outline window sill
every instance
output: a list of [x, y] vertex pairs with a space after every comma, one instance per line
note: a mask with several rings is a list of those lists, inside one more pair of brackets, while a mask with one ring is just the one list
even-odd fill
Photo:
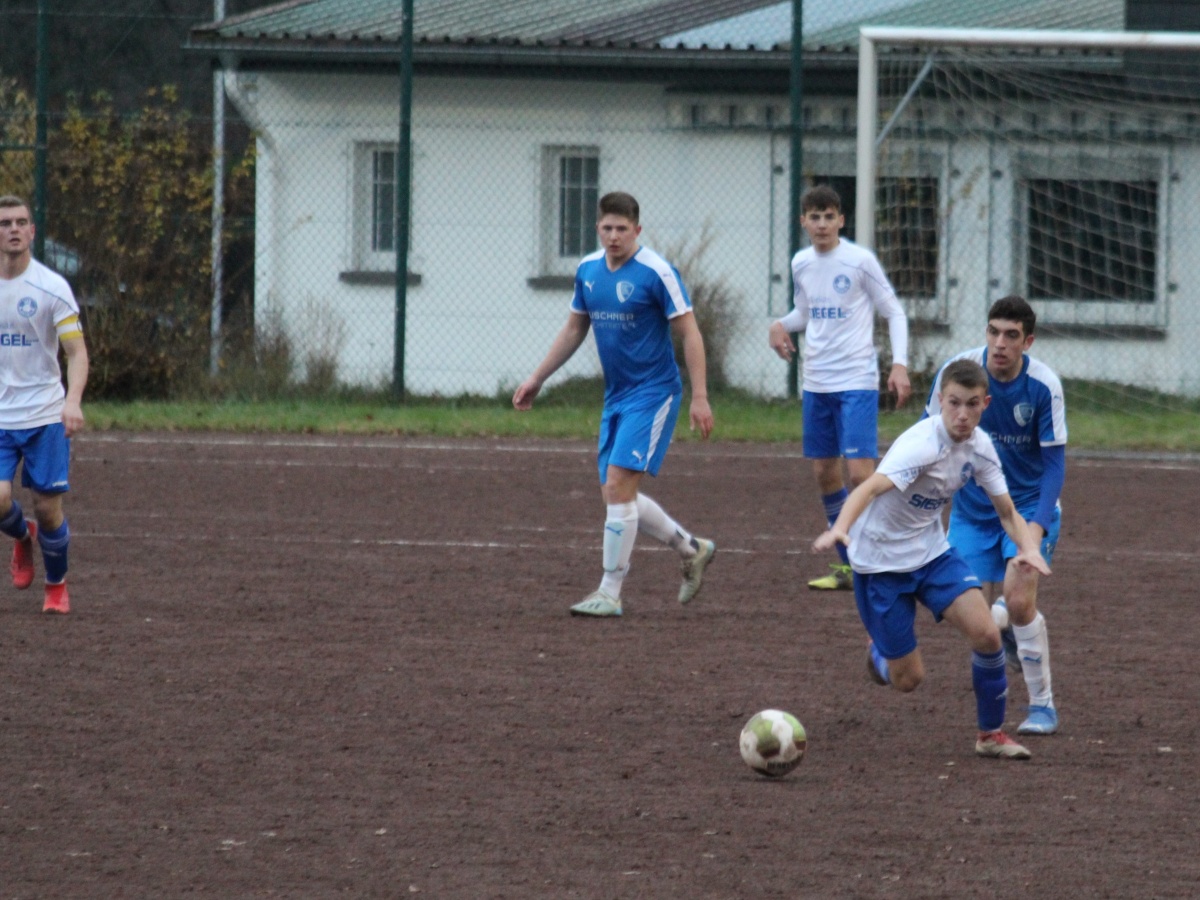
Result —
[[[349, 270], [340, 272], [338, 277], [341, 282], [353, 285], [395, 286], [396, 282], [395, 271], [390, 271]], [[422, 276], [418, 273], [409, 271], [405, 282], [409, 286], [419, 286], [422, 282]]]
[[574, 276], [556, 275], [544, 275], [527, 278], [527, 285], [534, 290], [556, 291], [571, 290], [574, 286]]

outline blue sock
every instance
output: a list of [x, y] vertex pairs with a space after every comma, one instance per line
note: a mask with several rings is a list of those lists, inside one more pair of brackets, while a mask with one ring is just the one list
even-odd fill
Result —
[[68, 552], [70, 537], [70, 531], [65, 518], [61, 525], [52, 531], [40, 530], [37, 536], [42, 552], [45, 569], [46, 584], [56, 584], [64, 582], [68, 567]]
[[998, 730], [1003, 726], [1006, 712], [1007, 678], [1005, 667], [1005, 653], [1003, 648], [994, 654], [986, 655], [975, 651], [972, 655], [972, 681], [976, 697], [978, 726], [981, 732], [990, 732]]
[[[831, 528], [838, 516], [848, 495], [848, 490], [844, 487], [835, 492], [821, 497], [828, 524]], [[844, 544], [838, 543], [836, 549], [843, 565], [849, 565], [847, 549]]]
[[9, 512], [0, 522], [0, 532], [17, 540], [23, 540], [27, 534], [27, 527], [22, 508], [18, 501], [14, 499]]

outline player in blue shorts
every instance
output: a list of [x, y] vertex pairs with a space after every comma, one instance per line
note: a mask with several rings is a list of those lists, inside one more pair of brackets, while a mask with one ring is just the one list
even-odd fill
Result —
[[941, 415], [916, 422], [893, 443], [875, 473], [849, 495], [835, 523], [814, 542], [814, 551], [827, 551], [839, 543], [848, 547], [858, 611], [870, 637], [868, 671], [874, 681], [909, 693], [923, 681], [925, 670], [913, 627], [917, 602], [927, 607], [937, 621], [948, 620], [966, 637], [972, 649], [972, 674], [978, 725], [975, 753], [989, 758], [1028, 759], [1031, 754], [1003, 731], [1006, 708], [1007, 680], [1003, 645], [976, 576], [946, 538], [940, 512], [968, 482], [974, 481], [988, 496], [1007, 535], [1019, 549], [1013, 565], [1050, 573], [1028, 528], [1009, 496], [997, 452], [978, 423], [989, 403], [987, 375], [978, 363], [961, 359], [943, 369], [940, 395]]
[[[793, 309], [769, 327], [769, 346], [782, 358], [789, 361], [795, 352], [790, 333], [804, 331], [802, 418], [803, 453], [812, 461], [827, 523], [834, 522], [847, 496], [847, 481], [842, 468], [843, 457], [851, 490], [873, 474], [877, 453], [877, 433], [880, 373], [873, 333], [876, 312], [887, 321], [893, 357], [887, 385], [895, 394], [897, 406], [903, 406], [912, 392], [907, 372], [907, 318], [875, 255], [838, 235], [844, 224], [840, 196], [831, 188], [822, 184], [804, 193], [801, 223], [812, 244], [792, 257]], [[833, 573], [809, 581], [810, 589], [851, 589], [851, 574], [844, 546], [837, 545], [841, 563], [833, 565]]]
[[607, 511], [603, 537], [603, 576], [598, 589], [570, 609], [575, 616], [609, 617], [622, 615], [621, 592], [639, 530], [674, 548], [681, 558], [683, 581], [677, 598], [687, 604], [700, 589], [705, 570], [715, 554], [714, 541], [694, 537], [639, 488], [644, 474], [657, 475], [669, 446], [682, 400], [682, 382], [672, 346], [672, 332], [680, 338], [692, 392], [689, 416], [691, 427], [707, 439], [713, 427], [713, 417], [707, 398], [705, 349], [688, 295], [675, 268], [654, 251], [639, 245], [640, 211], [636, 198], [616, 191], [600, 198], [597, 226], [601, 247], [578, 264], [570, 313], [543, 361], [512, 395], [517, 410], [529, 410], [543, 383], [573, 355], [592, 330], [605, 379], [604, 408], [599, 432], [598, 469], [602, 495]]
[[[45, 569], [44, 612], [64, 614], [70, 610], [66, 581], [70, 532], [63, 510], [63, 496], [69, 488], [69, 438], [84, 426], [81, 402], [88, 371], [88, 357], [79, 320], [79, 309], [67, 281], [31, 256], [34, 228], [26, 201], [8, 194], [0, 197], [0, 454], [0, 531], [16, 540], [10, 568], [14, 587], [28, 589], [34, 579], [34, 539], [39, 545]], [[22, 485], [32, 491], [35, 522], [27, 520], [21, 504], [14, 498], [13, 481], [22, 462]], [[67, 386], [64, 392], [58, 357], [60, 345], [67, 361]]]
[[[1034, 340], [1036, 313], [1022, 297], [1009, 296], [996, 301], [989, 310], [985, 346], [966, 351], [953, 359], [973, 359], [988, 372], [991, 401], [979, 424], [996, 446], [1014, 503], [1041, 544], [1041, 554], [1051, 562], [1059, 536], [1061, 511], [1058, 501], [1064, 484], [1067, 434], [1064, 396], [1060, 379], [1048, 366], [1027, 354]], [[1017, 729], [1019, 734], [1052, 734], [1058, 730], [1058, 715], [1052, 691], [1049, 642], [1045, 619], [1037, 606], [1038, 572], [1013, 564], [1018, 552], [1004, 532], [984, 493], [970, 485], [955, 497], [949, 521], [949, 539], [980, 578], [998, 624], [1012, 626], [1002, 632], [1009, 651], [1009, 665], [1022, 670], [1029, 694], [1029, 714]], [[936, 382], [925, 412], [932, 417], [939, 412]]]

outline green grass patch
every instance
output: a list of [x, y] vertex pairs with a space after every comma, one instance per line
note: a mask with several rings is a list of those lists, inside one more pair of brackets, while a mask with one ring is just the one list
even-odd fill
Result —
[[[347, 393], [327, 399], [309, 398], [266, 401], [97, 402], [85, 404], [85, 414], [92, 430], [169, 431], [224, 431], [250, 433], [387, 434], [456, 437], [508, 437], [594, 439], [601, 413], [603, 388], [598, 380], [572, 380], [542, 393], [531, 412], [515, 412], [507, 396], [413, 397], [399, 403], [382, 394]], [[1069, 444], [1074, 449], [1200, 452], [1200, 403], [1161, 395], [1093, 383], [1067, 383]], [[800, 415], [796, 400], [767, 400], [735, 390], [723, 390], [710, 396], [717, 424], [713, 439], [749, 442], [794, 442], [800, 440]], [[914, 397], [907, 410], [880, 413], [880, 441], [886, 445], [919, 417], [920, 401]], [[689, 430], [686, 399], [674, 439], [683, 441], [700, 440]]]

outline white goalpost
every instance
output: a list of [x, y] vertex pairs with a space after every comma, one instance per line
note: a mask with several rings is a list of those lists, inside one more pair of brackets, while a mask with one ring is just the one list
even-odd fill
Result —
[[1039, 313], [1039, 348], [1067, 376], [1200, 397], [1200, 287], [1192, 277], [1200, 272], [1200, 121], [1200, 34], [870, 27], [860, 31], [855, 190], [858, 243], [874, 248], [927, 337], [922, 345], [931, 358], [980, 341], [983, 313], [992, 301], [1011, 292], [1025, 296]]

